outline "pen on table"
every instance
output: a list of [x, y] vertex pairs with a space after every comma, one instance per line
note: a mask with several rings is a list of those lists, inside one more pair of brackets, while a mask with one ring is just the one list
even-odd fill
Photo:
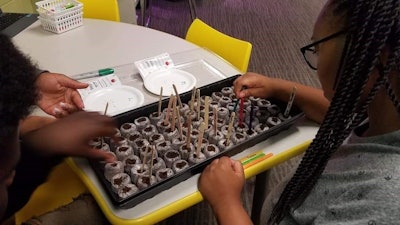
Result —
[[109, 75], [114, 73], [114, 69], [110, 68], [106, 68], [104, 69], [100, 69], [96, 71], [95, 71], [79, 74], [71, 77], [74, 79], [78, 80], [90, 78], [101, 76], [104, 76]]
[[273, 156], [273, 153], [268, 153], [266, 154], [258, 154], [249, 160], [245, 161], [245, 163], [242, 162], [243, 168], [246, 169], [263, 161], [266, 159], [267, 159]]
[[240, 160], [243, 166], [244, 165], [245, 165], [250, 162], [253, 161], [258, 158], [265, 156], [265, 153], [261, 152], [257, 152], [259, 153], [256, 153], [249, 155], [244, 158], [243, 158]]

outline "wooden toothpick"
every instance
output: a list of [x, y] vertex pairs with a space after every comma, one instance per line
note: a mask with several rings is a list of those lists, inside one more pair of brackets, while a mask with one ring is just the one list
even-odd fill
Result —
[[[109, 102], [107, 102], [105, 108], [103, 115], [106, 115], [108, 110]], [[100, 139], [100, 148], [102, 148], [104, 139], [102, 136]]]
[[232, 134], [233, 125], [235, 117], [235, 112], [232, 112], [231, 114], [230, 121], [228, 127], [228, 131], [226, 137], [226, 146], [228, 146], [230, 142], [230, 138]]
[[215, 107], [213, 107], [214, 121], [214, 136], [217, 136], [217, 129], [218, 117], [217, 108]]
[[145, 152], [143, 159], [143, 162], [141, 170], [143, 173], [145, 165], [147, 162], [147, 154], [149, 146], [147, 144]]
[[194, 109], [194, 103], [196, 91], [196, 89], [194, 86], [193, 88], [190, 102], [190, 111], [193, 111]]
[[154, 154], [155, 150], [154, 152], [155, 148], [153, 144], [151, 147], [151, 160], [149, 172], [150, 181], [151, 179], [153, 166], [154, 162], [153, 163], [154, 159]]
[[206, 126], [205, 127], [205, 122], [202, 122], [199, 129], [199, 133], [197, 145], [196, 157], [199, 158], [201, 150], [202, 141], [203, 139], [204, 133]]
[[173, 107], [172, 105], [172, 112], [171, 125], [170, 129], [171, 127], [171, 131], [174, 131], [175, 129], [176, 118], [176, 114], [177, 106], [176, 108], [177, 101], [176, 103], [176, 98], [175, 96], [171, 97], [173, 98], [172, 103]]
[[162, 115], [161, 114], [162, 101], [163, 87], [161, 87], [160, 90], [159, 100], [158, 109], [158, 116]]
[[197, 105], [197, 120], [200, 120], [200, 110], [201, 102], [200, 91], [198, 88], [196, 93], [197, 97], [197, 101], [196, 99]]
[[182, 123], [180, 114], [180, 110], [177, 108], [175, 108], [177, 114], [178, 122], [178, 130], [180, 137], [181, 140], [183, 140], [182, 127]]
[[295, 85], [292, 89], [292, 90], [287, 106], [284, 113], [284, 117], [288, 117], [292, 106], [294, 101], [297, 89], [297, 88]]
[[105, 108], [103, 116], [104, 115], [106, 115], [108, 110], [109, 104], [107, 101]]
[[179, 106], [179, 108], [183, 108], [183, 104], [182, 103], [177, 89], [175, 85], [176, 84], [173, 84], [173, 88], [175, 92], [175, 94], [177, 97], [178, 102]]
[[169, 121], [169, 117], [172, 104], [172, 98], [173, 96], [172, 93], [169, 99], [168, 106], [165, 117], [163, 123], [165, 125], [167, 125]]
[[204, 121], [206, 125], [206, 128], [208, 128], [209, 118], [209, 104], [210, 98], [209, 96], [205, 96], [205, 100], [204, 107], [205, 108]]
[[188, 120], [187, 125], [187, 129], [186, 142], [186, 146], [188, 150], [190, 147], [190, 138], [191, 132], [192, 116], [191, 118], [192, 111], [189, 111], [190, 114], [189, 115], [187, 119]]

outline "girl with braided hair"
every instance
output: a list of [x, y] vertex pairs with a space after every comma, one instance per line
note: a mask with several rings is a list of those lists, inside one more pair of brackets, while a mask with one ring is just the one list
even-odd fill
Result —
[[[263, 97], [276, 97], [287, 101], [293, 86], [297, 87], [295, 104], [300, 107], [308, 118], [321, 124], [318, 133], [306, 152], [294, 174], [288, 174], [288, 181], [284, 183], [282, 189], [278, 188], [270, 193], [264, 203], [264, 209], [271, 208], [270, 214], [262, 218], [269, 224], [400, 224], [399, 206], [400, 202], [400, 84], [400, 0], [328, 0], [315, 23], [312, 39], [313, 43], [301, 49], [308, 65], [317, 71], [322, 90], [316, 89], [292, 82], [273, 78], [253, 73], [248, 73], [235, 80], [235, 92], [238, 97], [258, 96]], [[220, 224], [252, 224], [240, 201], [240, 196], [244, 181], [243, 169], [240, 163], [225, 157], [215, 160], [204, 170], [199, 181], [199, 189], [205, 198], [211, 205]], [[242, 90], [245, 85], [247, 89]]]

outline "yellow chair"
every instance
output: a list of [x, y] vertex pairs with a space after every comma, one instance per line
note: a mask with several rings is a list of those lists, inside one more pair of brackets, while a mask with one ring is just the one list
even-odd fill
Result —
[[238, 39], [227, 35], [213, 28], [199, 19], [195, 19], [191, 24], [187, 32], [185, 39], [199, 46], [210, 50], [220, 56], [238, 69], [244, 74], [247, 70], [248, 66], [251, 55], [252, 47], [252, 43]]
[[77, 0], [83, 4], [83, 17], [86, 18], [90, 18], [108, 20], [120, 22], [120, 15], [117, 0]]
[[[65, 161], [55, 167], [50, 174], [46, 182], [41, 185], [35, 190], [30, 199], [28, 203], [19, 211], [15, 215], [15, 221], [17, 225], [33, 217], [34, 216], [38, 216], [45, 213], [72, 202], [74, 198], [78, 196], [83, 193], [88, 192], [88, 190], [81, 180], [69, 166], [66, 161]], [[56, 194], [60, 193], [60, 189], [62, 186], [62, 194]]]

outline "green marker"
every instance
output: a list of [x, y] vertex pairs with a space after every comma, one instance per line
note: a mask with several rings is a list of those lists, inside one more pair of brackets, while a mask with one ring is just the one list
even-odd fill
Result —
[[65, 5], [65, 9], [73, 8], [75, 5], [72, 3], [68, 3]]
[[243, 166], [244, 165], [245, 165], [256, 159], [260, 158], [266, 155], [262, 152], [263, 153], [259, 153], [252, 156], [246, 159], [241, 162]]
[[114, 73], [114, 69], [110, 68], [104, 68], [106, 69], [101, 69], [97, 71], [90, 72], [79, 74], [75, 76], [72, 77], [77, 80], [78, 80], [90, 78], [95, 77], [109, 75]]

